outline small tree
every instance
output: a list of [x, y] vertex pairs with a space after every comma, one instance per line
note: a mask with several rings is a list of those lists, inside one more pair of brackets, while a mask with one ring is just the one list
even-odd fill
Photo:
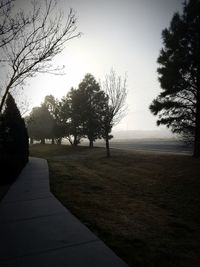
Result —
[[42, 107], [34, 107], [31, 112], [29, 117], [26, 119], [28, 127], [28, 130], [30, 138], [38, 140], [41, 140], [41, 144], [45, 144], [45, 139], [52, 139], [53, 135], [54, 120], [52, 116], [47, 108], [43, 103], [41, 106]]
[[151, 112], [155, 115], [159, 115], [157, 122], [158, 125], [165, 125], [171, 129], [173, 133], [177, 133], [194, 142], [194, 150], [193, 154], [196, 158], [200, 156], [200, 17], [199, 13], [200, 9], [200, 0], [191, 0], [189, 1], [185, 1], [182, 15], [176, 13], [173, 17], [169, 28], [162, 31], [163, 47], [158, 58], [159, 67], [158, 70], [160, 84], [163, 90], [156, 99], [155, 98], [150, 106]]
[[125, 116], [125, 102], [127, 94], [126, 78], [121, 79], [121, 76], [117, 76], [116, 72], [112, 69], [111, 68], [110, 74], [106, 75], [105, 80], [102, 85], [106, 95], [104, 103], [102, 111], [101, 125], [102, 131], [102, 136], [106, 142], [106, 145], [107, 157], [110, 157], [110, 152], [109, 141], [113, 136], [110, 134], [113, 126], [119, 123], [121, 119]]
[[4, 84], [0, 90], [2, 93], [2, 98], [0, 104], [0, 112], [1, 114], [7, 95], [11, 89], [18, 86], [24, 82], [27, 78], [32, 77], [39, 73], [49, 72], [50, 73], [58, 73], [62, 68], [52, 66], [50, 62], [54, 57], [62, 51], [66, 42], [80, 35], [79, 33], [76, 33], [76, 19], [75, 14], [72, 9], [70, 11], [67, 17], [64, 17], [61, 12], [56, 14], [56, 2], [53, 0], [44, 0], [42, 8], [37, 1], [32, 1], [32, 7], [28, 15], [26, 16], [24, 11], [21, 11], [20, 14], [13, 17], [11, 16], [12, 12], [3, 14], [3, 20], [6, 23], [0, 24], [0, 29], [3, 28], [3, 34], [0, 34], [0, 49], [3, 56], [0, 60], [1, 66], [6, 71], [6, 79]]

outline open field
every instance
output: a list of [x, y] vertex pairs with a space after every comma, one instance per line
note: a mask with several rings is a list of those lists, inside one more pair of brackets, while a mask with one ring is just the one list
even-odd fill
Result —
[[[161, 153], [178, 154], [182, 154], [191, 155], [192, 153], [192, 146], [188, 145], [187, 145], [183, 142], [173, 139], [167, 139], [149, 138], [141, 139], [137, 138], [139, 139], [116, 139], [110, 140], [110, 145], [112, 148], [130, 150], [139, 151], [152, 152]], [[96, 146], [101, 147], [105, 147], [105, 142], [102, 140], [98, 140], [95, 144]], [[85, 142], [86, 144], [89, 142]]]
[[75, 148], [68, 146], [44, 145], [35, 145], [30, 147], [31, 155], [46, 158], [49, 164], [51, 189], [55, 196], [74, 214], [131, 266], [137, 267], [152, 267], [156, 266], [169, 267], [177, 266], [186, 267], [200, 266], [200, 177], [200, 160], [189, 156], [146, 153], [130, 151], [112, 150], [112, 157], [107, 159], [103, 148], [90, 149], [86, 147]]

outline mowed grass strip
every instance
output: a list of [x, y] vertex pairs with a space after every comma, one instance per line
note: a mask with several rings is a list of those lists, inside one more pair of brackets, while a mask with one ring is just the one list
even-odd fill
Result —
[[181, 266], [187, 267], [200, 266], [200, 160], [189, 156], [177, 155], [164, 155], [152, 153], [137, 153], [118, 150], [112, 150], [112, 157], [107, 159], [103, 148], [90, 149], [85, 147], [74, 148], [70, 146], [42, 145], [35, 145], [30, 148], [32, 155], [47, 158], [49, 164], [51, 189], [54, 195], [74, 214], [131, 266], [145, 266], [149, 267], [160, 266], [164, 267]]

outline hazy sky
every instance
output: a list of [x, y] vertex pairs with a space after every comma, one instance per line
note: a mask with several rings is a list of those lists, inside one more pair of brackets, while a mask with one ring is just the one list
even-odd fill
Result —
[[78, 19], [78, 31], [83, 33], [80, 38], [74, 39], [67, 43], [63, 52], [55, 60], [55, 64], [65, 65], [66, 76], [54, 76], [47, 74], [39, 75], [35, 78], [29, 80], [26, 86], [25, 91], [28, 96], [31, 106], [39, 105], [47, 94], [53, 94], [55, 97], [60, 98], [67, 93], [71, 86], [77, 87], [79, 83], [88, 72], [94, 75], [97, 80], [104, 78], [105, 74], [109, 72], [112, 66], [122, 77], [127, 72], [128, 80], [128, 95], [127, 99], [128, 109], [127, 115], [116, 128], [127, 130], [138, 129], [143, 130], [152, 129], [156, 129], [156, 119], [150, 112], [148, 108], [151, 102], [161, 90], [157, 78], [157, 74], [156, 70], [158, 66], [156, 62], [160, 50], [162, 46], [161, 32], [164, 28], [169, 26], [170, 20], [175, 12], [182, 9], [182, 0], [79, 0], [57, 0], [66, 14], [71, 6], [76, 11]]

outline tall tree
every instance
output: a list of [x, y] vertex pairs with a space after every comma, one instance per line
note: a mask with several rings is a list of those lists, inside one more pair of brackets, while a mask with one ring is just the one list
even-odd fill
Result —
[[181, 14], [175, 13], [168, 29], [163, 30], [162, 35], [163, 43], [164, 47], [162, 49], [158, 58], [159, 67], [158, 70], [160, 84], [163, 90], [153, 102], [150, 106], [150, 109], [154, 115], [159, 115], [157, 122], [158, 126], [162, 124], [171, 128], [172, 132], [184, 135], [193, 139], [194, 143], [194, 150], [193, 154], [196, 158], [200, 156], [200, 14], [200, 0], [191, 0], [185, 2], [183, 6], [183, 13]]
[[104, 101], [104, 104], [102, 110], [101, 126], [102, 130], [102, 136], [105, 140], [106, 144], [107, 157], [110, 157], [110, 152], [109, 141], [113, 136], [111, 135], [112, 127], [120, 122], [121, 120], [125, 115], [125, 108], [126, 110], [125, 103], [127, 92], [126, 78], [127, 77], [123, 78], [122, 77], [117, 75], [115, 71], [111, 69], [110, 73], [106, 76], [102, 86], [105, 92], [107, 102]]
[[63, 129], [62, 120], [60, 116], [60, 105], [61, 103], [52, 95], [47, 95], [44, 100], [44, 103], [42, 103], [46, 106], [50, 113], [53, 118], [54, 122], [53, 129], [52, 144], [54, 144], [55, 139], [57, 144], [61, 144], [62, 138], [64, 134]]
[[81, 138], [84, 137], [83, 125], [82, 120], [82, 115], [81, 115], [83, 111], [81, 105], [80, 106], [81, 100], [81, 96], [79, 93], [78, 89], [71, 88], [71, 89], [67, 95], [67, 96], [62, 99], [61, 106], [61, 117], [63, 122], [63, 126], [65, 130], [65, 136], [69, 141], [69, 142], [75, 146], [77, 146], [80, 142]]
[[98, 138], [100, 138], [101, 126], [100, 122], [102, 101], [104, 98], [104, 93], [100, 90], [100, 86], [95, 79], [94, 76], [88, 73], [85, 76], [81, 83], [79, 85], [77, 93], [79, 94], [79, 98], [80, 102], [79, 104], [81, 107], [82, 112], [81, 113], [81, 118], [83, 126], [83, 130], [86, 137], [88, 138], [90, 147], [93, 147], [93, 142]]
[[[46, 72], [53, 73], [58, 73], [62, 68], [52, 66], [50, 62], [54, 57], [62, 51], [66, 42], [80, 35], [80, 34], [76, 32], [76, 16], [72, 9], [69, 12], [68, 16], [63, 16], [62, 12], [58, 13], [56, 11], [56, 0], [46, 0], [41, 2], [33, 1], [30, 10], [27, 16], [25, 11], [20, 11], [20, 15], [16, 15], [10, 16], [14, 13], [10, 12], [9, 15], [3, 13], [3, 21], [5, 21], [5, 25], [0, 24], [0, 28], [4, 30], [3, 34], [0, 34], [0, 51], [2, 55], [0, 61], [2, 70], [4, 70], [6, 79], [0, 89], [2, 96], [0, 104], [0, 113], [1, 113], [7, 96], [9, 91], [13, 88], [23, 84], [26, 79], [34, 76], [38, 73], [42, 73]], [[16, 30], [13, 24], [14, 22], [20, 22]], [[6, 26], [8, 29], [7, 35], [5, 31]]]

